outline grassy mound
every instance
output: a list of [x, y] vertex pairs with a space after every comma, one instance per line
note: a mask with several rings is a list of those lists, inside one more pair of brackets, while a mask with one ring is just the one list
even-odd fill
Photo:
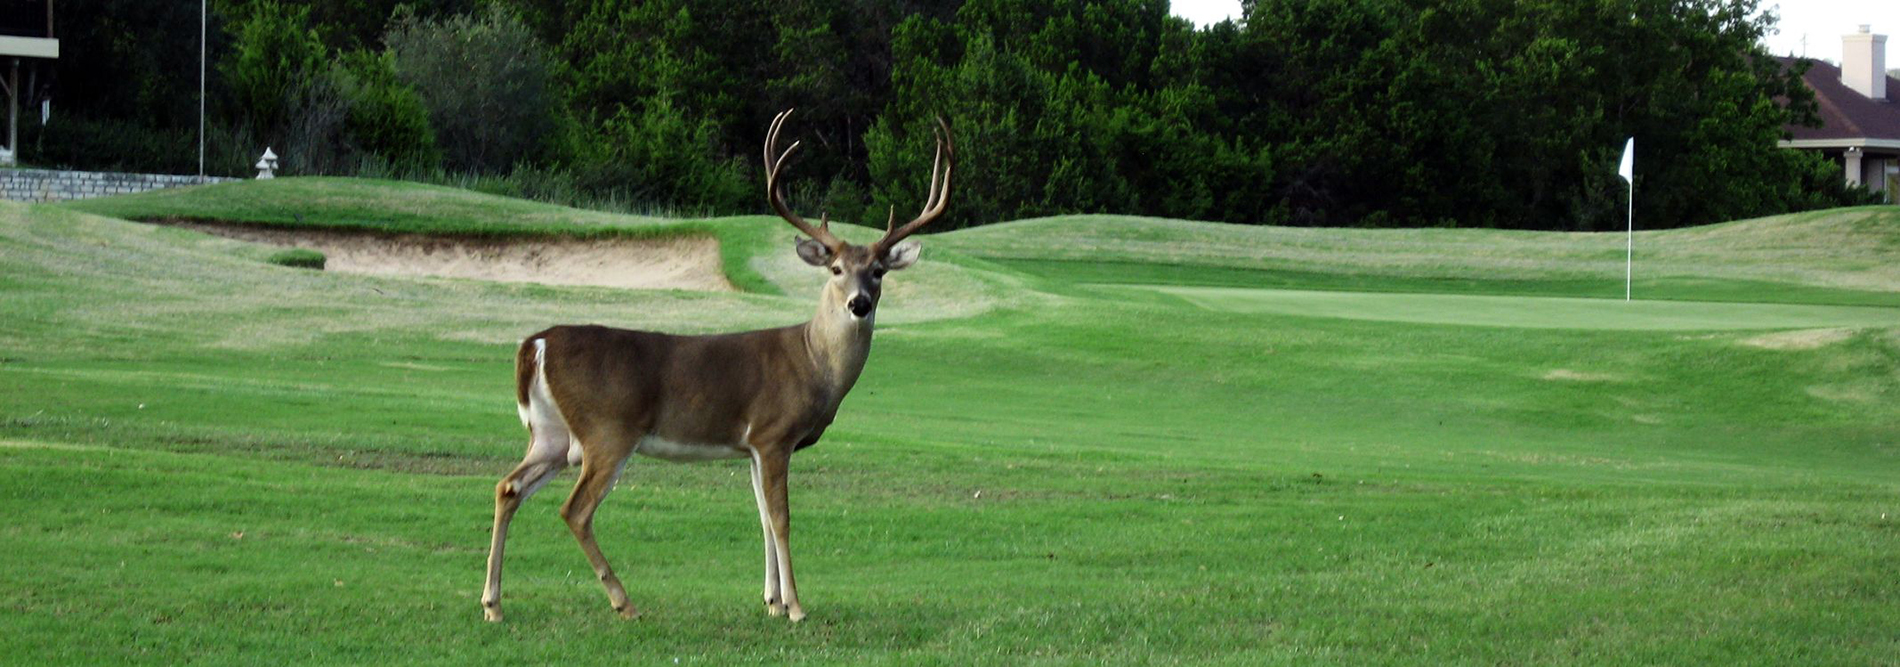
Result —
[[[744, 216], [708, 219], [674, 220], [583, 210], [417, 183], [329, 177], [304, 177], [234, 182], [72, 202], [59, 205], [68, 209], [128, 220], [185, 221], [478, 238], [537, 237], [607, 238], [611, 237], [650, 238], [708, 234], [718, 239], [725, 277], [744, 292], [802, 298], [813, 293], [824, 276], [798, 261], [791, 251], [797, 232], [775, 216]], [[983, 311], [1011, 300], [1012, 277], [971, 267], [954, 253], [940, 253], [931, 243], [930, 261], [909, 272], [886, 293], [895, 305], [917, 302], [893, 321], [962, 316]], [[833, 231], [856, 243], [877, 239], [882, 230], [834, 222]]]
[[[1370, 291], [1453, 292], [1622, 298], [1627, 238], [1623, 233], [1570, 233], [1459, 229], [1317, 229], [1249, 226], [1116, 216], [1066, 216], [993, 225], [943, 235], [940, 243], [960, 252], [1068, 282], [1146, 283], [1315, 288]], [[1891, 259], [1900, 245], [1900, 208], [1879, 206], [1789, 215], [1694, 228], [1635, 233], [1635, 288], [1638, 298], [1656, 299], [1900, 305], [1900, 263]]]
[[714, 220], [671, 220], [597, 212], [416, 183], [328, 177], [309, 177], [231, 182], [200, 187], [159, 190], [133, 195], [77, 201], [62, 205], [75, 210], [129, 220], [178, 220], [480, 238], [563, 236], [585, 238], [612, 237], [647, 238], [686, 235], [711, 235], [720, 240], [727, 278], [742, 289], [764, 293], [778, 293], [780, 288], [766, 281], [750, 268], [749, 259], [776, 236], [763, 217]]

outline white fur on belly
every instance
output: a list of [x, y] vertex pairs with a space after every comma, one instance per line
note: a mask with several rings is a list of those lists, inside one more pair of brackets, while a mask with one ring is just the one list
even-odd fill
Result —
[[679, 462], [687, 462], [748, 457], [747, 451], [735, 445], [721, 444], [703, 444], [674, 442], [654, 435], [647, 435], [640, 440], [635, 451], [645, 456]]

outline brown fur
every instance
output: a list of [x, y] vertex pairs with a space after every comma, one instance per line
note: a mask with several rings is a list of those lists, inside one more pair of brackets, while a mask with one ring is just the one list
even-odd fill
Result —
[[516, 357], [516, 372], [517, 400], [519, 405], [527, 405], [529, 401], [529, 393], [532, 381], [535, 375], [534, 342], [541, 334], [537, 334], [526, 339], [519, 345]]
[[[516, 397], [528, 407], [537, 375], [545, 379], [547, 394], [580, 450], [581, 476], [561, 512], [604, 586], [614, 609], [629, 618], [636, 613], [593, 537], [592, 516], [622, 465], [647, 437], [716, 448], [753, 459], [767, 556], [763, 597], [769, 612], [802, 619], [789, 557], [788, 468], [793, 451], [819, 441], [859, 376], [868, 356], [874, 317], [854, 318], [846, 307], [853, 296], [878, 297], [876, 274], [888, 269], [883, 261], [854, 247], [836, 253], [826, 265], [840, 268], [821, 294], [818, 314], [808, 322], [787, 327], [717, 335], [689, 336], [590, 325], [553, 327], [528, 337], [516, 352]], [[566, 459], [538, 455], [531, 441], [529, 456], [497, 484], [495, 525], [483, 605], [488, 619], [499, 620], [501, 562], [507, 529], [517, 508], [539, 485], [566, 465]], [[535, 368], [534, 343], [543, 341], [542, 368]], [[531, 438], [557, 436], [533, 432]]]
[[[752, 458], [752, 477], [765, 545], [764, 600], [768, 613], [802, 619], [789, 552], [788, 468], [793, 451], [818, 442], [857, 380], [867, 359], [883, 275], [914, 263], [919, 249], [902, 239], [942, 214], [948, 195], [953, 156], [948, 143], [948, 127], [939, 120], [939, 166], [933, 164], [932, 186], [923, 214], [869, 246], [852, 246], [790, 213], [776, 184], [788, 153], [775, 155], [776, 137], [789, 110], [774, 120], [766, 145], [768, 199], [784, 219], [814, 238], [800, 243], [799, 257], [832, 273], [820, 295], [817, 314], [805, 324], [719, 335], [688, 336], [597, 326], [557, 326], [529, 336], [516, 351], [516, 396], [530, 420], [529, 455], [496, 485], [496, 512], [482, 604], [487, 620], [500, 621], [500, 584], [506, 533], [518, 506], [569, 463], [577, 444], [581, 476], [560, 511], [607, 592], [612, 608], [627, 618], [637, 614], [593, 536], [592, 516], [630, 455], [649, 446], [648, 454], [680, 458], [742, 456]], [[542, 379], [551, 405], [536, 404], [535, 380]], [[545, 344], [538, 369], [534, 349], [537, 340]]]

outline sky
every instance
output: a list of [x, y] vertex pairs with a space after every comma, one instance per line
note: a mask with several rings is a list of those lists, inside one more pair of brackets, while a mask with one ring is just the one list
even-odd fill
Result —
[[1240, 13], [1240, 0], [1172, 0], [1170, 6], [1173, 15], [1189, 19], [1198, 26], [1203, 27], [1231, 17], [1237, 18]]
[[[1900, 2], [1873, 0], [1784, 0], [1775, 9], [1780, 16], [1779, 33], [1766, 39], [1770, 52], [1776, 55], [1804, 55], [1811, 58], [1840, 62], [1843, 35], [1855, 32], [1859, 24], [1871, 24], [1874, 33], [1889, 36], [1886, 62], [1889, 68], [1900, 67], [1894, 46], [1900, 39]], [[1801, 42], [1806, 36], [1805, 53]]]
[[[1838, 62], [1841, 57], [1841, 36], [1856, 31], [1859, 24], [1871, 24], [1875, 33], [1889, 36], [1887, 63], [1889, 68], [1900, 68], [1900, 52], [1895, 51], [1895, 44], [1900, 42], [1900, 3], [1892, 0], [1784, 0], [1780, 2], [1764, 1], [1764, 7], [1773, 7], [1780, 17], [1779, 32], [1764, 39], [1770, 52], [1776, 55], [1799, 55]], [[1173, 14], [1187, 18], [1203, 26], [1239, 15], [1240, 0], [1172, 0]]]

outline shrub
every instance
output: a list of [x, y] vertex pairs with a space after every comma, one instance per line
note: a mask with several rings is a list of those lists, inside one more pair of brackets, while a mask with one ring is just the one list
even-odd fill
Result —
[[327, 258], [323, 253], [315, 250], [300, 248], [293, 248], [277, 252], [268, 257], [266, 261], [271, 264], [296, 268], [305, 268], [319, 270], [324, 270]]
[[171, 173], [196, 173], [196, 145], [194, 133], [150, 127], [135, 121], [89, 118], [76, 114], [54, 115], [47, 124], [21, 122], [19, 126], [21, 142], [29, 148], [22, 152], [32, 165], [48, 167]]
[[306, 85], [300, 97], [292, 101], [292, 114], [279, 139], [270, 142], [281, 157], [281, 167], [286, 175], [338, 174], [356, 162], [356, 152], [349, 139], [346, 123], [351, 113], [351, 100], [347, 98], [334, 68], [320, 70]]
[[316, 32], [309, 27], [309, 9], [305, 7], [285, 7], [272, 0], [264, 0], [249, 7], [249, 13], [231, 25], [234, 41], [219, 66], [237, 117], [245, 120], [268, 138], [289, 125], [313, 78], [327, 69], [326, 50]]
[[238, 11], [242, 15], [232, 23], [233, 44], [219, 65], [228, 93], [230, 133], [239, 140], [236, 147], [251, 160], [267, 146], [281, 156], [285, 174], [339, 173], [357, 159], [345, 125], [353, 107], [347, 73], [332, 60], [316, 31], [309, 26], [310, 8], [263, 0]]
[[439, 21], [419, 19], [414, 13], [399, 12], [385, 41], [393, 52], [397, 80], [415, 89], [425, 106], [447, 168], [497, 174], [522, 161], [536, 162], [554, 128], [550, 79], [553, 66], [544, 49], [522, 22], [497, 4], [484, 14], [458, 16]]
[[886, 219], [878, 214], [887, 212], [872, 211], [869, 207], [870, 195], [867, 189], [843, 175], [839, 175], [831, 179], [821, 200], [820, 212], [829, 213], [831, 219], [841, 221], [873, 226], [882, 225]]
[[349, 107], [345, 125], [352, 141], [359, 151], [379, 157], [395, 170], [416, 170], [432, 168], [441, 162], [434, 129], [429, 124], [427, 108], [416, 90], [398, 79], [394, 53], [390, 51], [375, 52], [364, 50], [343, 54], [336, 73], [339, 88]]
[[690, 120], [676, 110], [665, 97], [649, 101], [641, 113], [621, 108], [613, 117], [584, 133], [573, 171], [577, 187], [596, 193], [624, 193], [630, 201], [675, 205], [702, 212], [734, 210], [749, 204], [752, 190], [743, 162], [722, 158], [716, 147], [717, 128], [710, 119]]

